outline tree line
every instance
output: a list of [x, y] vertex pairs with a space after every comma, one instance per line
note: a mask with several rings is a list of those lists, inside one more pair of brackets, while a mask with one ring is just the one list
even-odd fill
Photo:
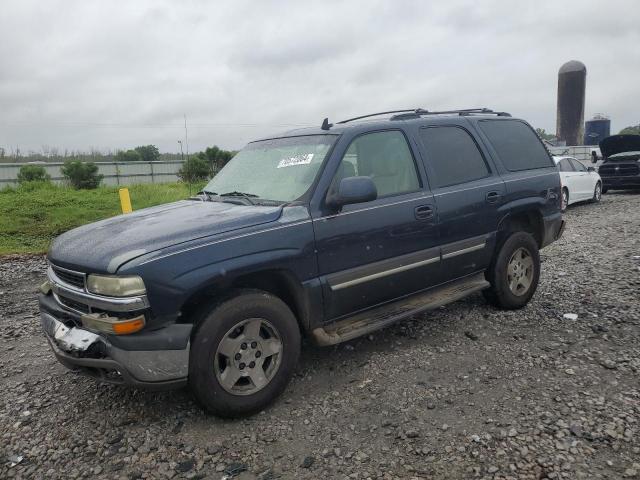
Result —
[[[18, 148], [9, 151], [0, 145], [0, 162], [9, 163], [50, 162], [64, 162], [68, 160], [77, 160], [83, 162], [129, 162], [142, 161], [146, 162], [155, 161], [186, 160], [188, 156], [174, 153], [161, 153], [155, 145], [142, 145], [131, 149], [123, 150], [118, 150], [114, 152], [103, 152], [93, 149], [88, 152], [72, 151], [65, 150], [62, 154], [58, 149], [43, 146], [40, 152], [30, 151], [26, 154]], [[198, 157], [208, 161], [220, 169], [236, 152], [222, 149], [215, 145], [204, 150], [204, 151], [192, 153], [188, 157]]]
[[[236, 152], [224, 150], [214, 145], [207, 148], [203, 151], [188, 155], [178, 173], [178, 177], [183, 181], [188, 183], [204, 181], [213, 177], [234, 156]], [[86, 189], [97, 188], [104, 177], [98, 173], [99, 169], [95, 162], [83, 160], [73, 155], [73, 157], [59, 157], [54, 161], [64, 161], [61, 172], [70, 186], [79, 189]], [[162, 155], [155, 145], [147, 145], [124, 151], [118, 151], [112, 161], [121, 162], [148, 162], [162, 160]], [[50, 182], [51, 178], [46, 172], [45, 168], [38, 164], [26, 162], [20, 169], [17, 179], [19, 184], [23, 184], [27, 182]], [[110, 161], [103, 158], [99, 161]]]

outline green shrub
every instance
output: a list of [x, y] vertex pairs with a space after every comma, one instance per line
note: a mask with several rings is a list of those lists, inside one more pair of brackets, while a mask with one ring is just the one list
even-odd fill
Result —
[[98, 166], [92, 162], [83, 162], [76, 160], [67, 160], [61, 169], [62, 173], [69, 183], [72, 186], [76, 189], [94, 189], [98, 187], [104, 175], [98, 174]]
[[26, 182], [49, 182], [51, 178], [46, 172], [45, 167], [38, 165], [28, 164], [21, 167], [17, 176], [18, 183], [22, 184]]
[[148, 162], [160, 160], [160, 153], [158, 148], [154, 145], [148, 145], [144, 146], [138, 146], [133, 150], [138, 153], [140, 157], [140, 160]]
[[206, 180], [210, 177], [211, 174], [210, 167], [206, 159], [195, 156], [190, 158], [186, 161], [178, 172], [178, 176], [183, 182], [190, 183]]
[[141, 155], [138, 151], [134, 150], [128, 150], [124, 151], [118, 151], [115, 158], [116, 162], [130, 162], [141, 161], [142, 159]]

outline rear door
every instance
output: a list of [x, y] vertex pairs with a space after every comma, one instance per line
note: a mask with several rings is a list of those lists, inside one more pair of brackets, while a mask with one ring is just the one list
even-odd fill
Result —
[[592, 181], [593, 177], [591, 177], [586, 167], [582, 163], [572, 157], [569, 161], [570, 161], [575, 171], [576, 182], [578, 186], [579, 190], [579, 199], [584, 200], [591, 198], [593, 194], [593, 188]]
[[443, 280], [449, 280], [461, 277], [484, 269], [489, 265], [495, 242], [496, 232], [499, 220], [499, 208], [503, 201], [505, 192], [504, 183], [490, 162], [482, 147], [464, 123], [451, 125], [434, 123], [423, 125], [419, 132], [425, 166], [437, 208], [441, 243]]

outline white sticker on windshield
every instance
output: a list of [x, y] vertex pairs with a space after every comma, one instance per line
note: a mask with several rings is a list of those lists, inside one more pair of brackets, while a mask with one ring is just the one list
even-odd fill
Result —
[[308, 154], [304, 154], [293, 157], [282, 159], [277, 166], [277, 168], [281, 168], [286, 167], [298, 165], [310, 164], [314, 156], [313, 152]]

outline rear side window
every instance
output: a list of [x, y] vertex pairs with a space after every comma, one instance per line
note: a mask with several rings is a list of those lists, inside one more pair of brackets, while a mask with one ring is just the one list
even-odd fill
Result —
[[433, 188], [444, 187], [459, 184], [483, 178], [489, 175], [489, 169], [476, 143], [469, 133], [462, 128], [453, 126], [424, 128], [420, 130], [420, 137], [427, 153], [427, 160], [432, 168], [434, 177], [431, 182]]
[[558, 167], [561, 172], [573, 172], [574, 170], [573, 166], [571, 164], [568, 159], [563, 159], [558, 163]]
[[570, 159], [570, 161], [575, 171], [580, 172], [586, 172], [587, 170], [585, 166], [577, 160], [573, 159]]
[[533, 130], [525, 123], [515, 120], [483, 120], [478, 123], [481, 129], [489, 139], [506, 169], [510, 171], [518, 171], [549, 167], [554, 165], [547, 151]]

